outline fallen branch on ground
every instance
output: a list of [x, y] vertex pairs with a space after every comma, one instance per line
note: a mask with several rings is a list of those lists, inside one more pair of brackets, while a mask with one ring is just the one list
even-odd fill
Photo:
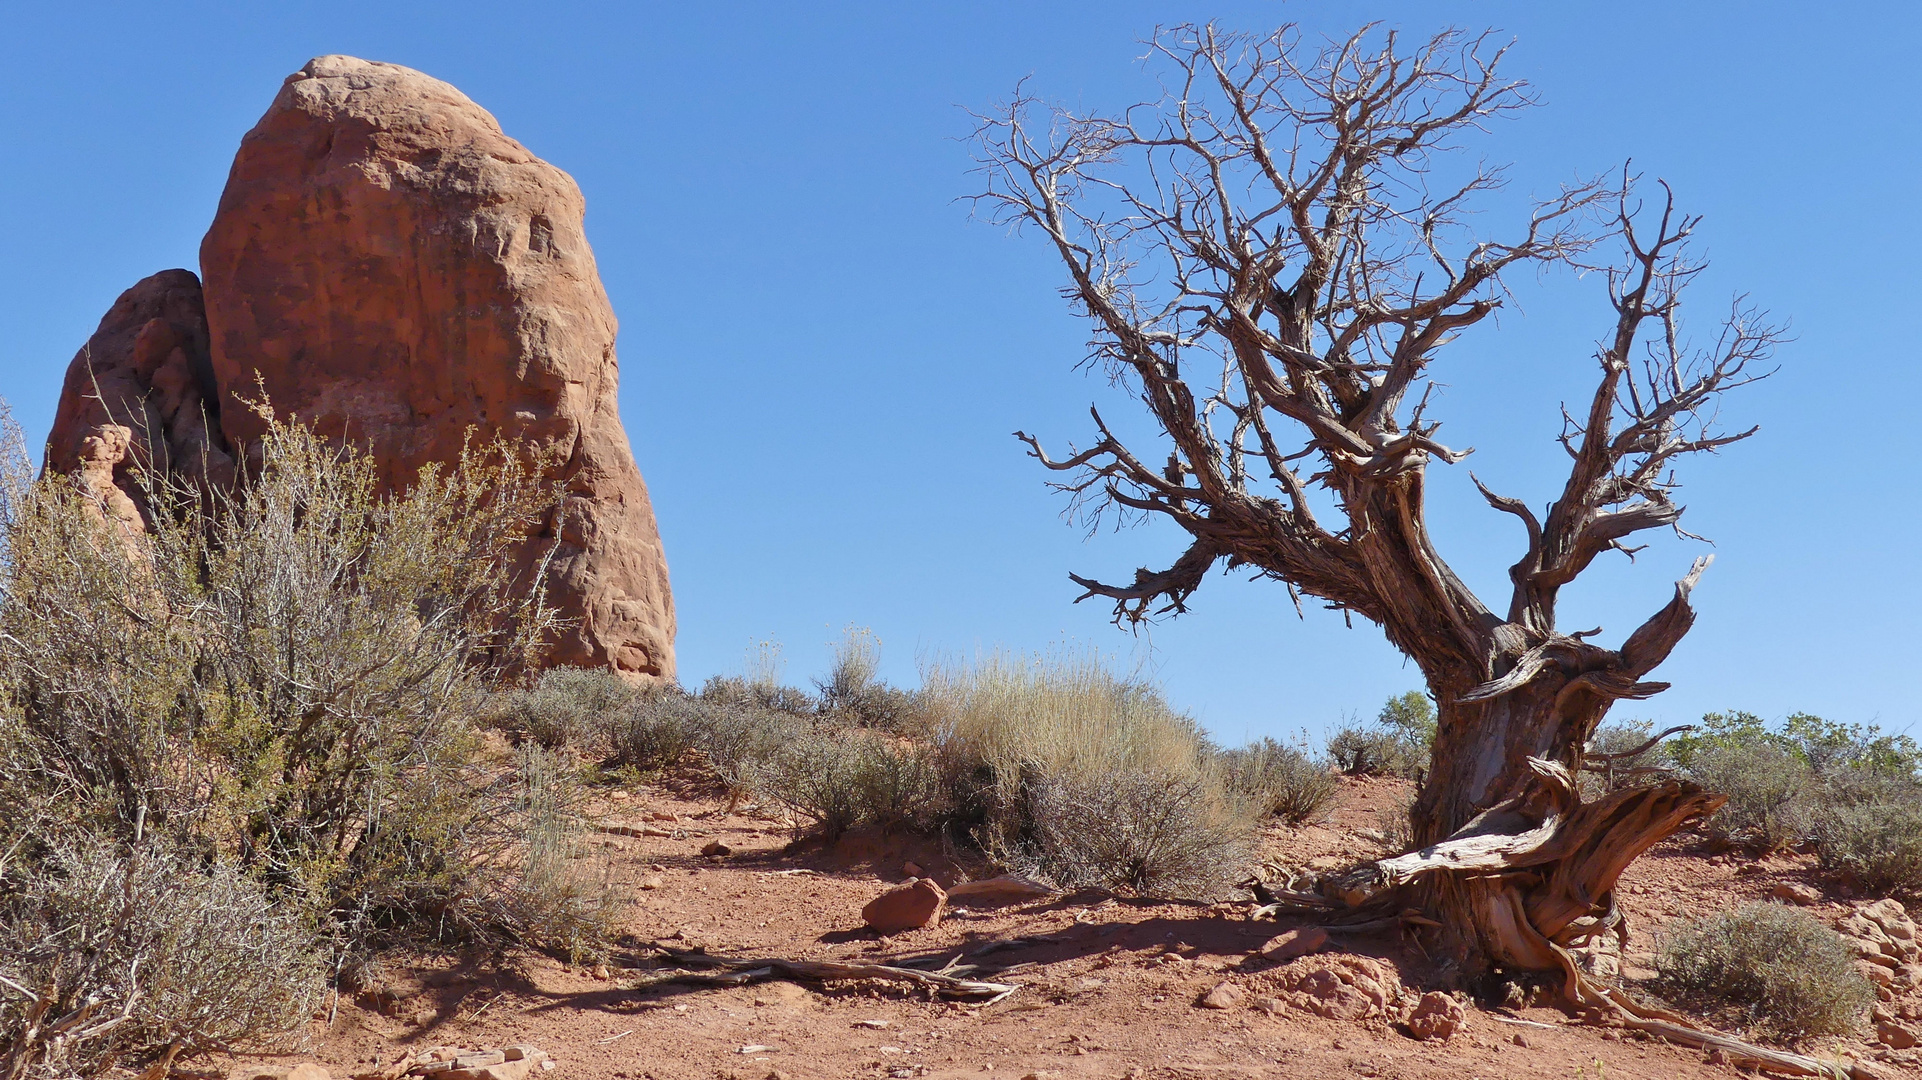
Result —
[[1001, 1000], [1019, 988], [1018, 984], [1000, 983], [968, 979], [951, 974], [883, 964], [720, 957], [656, 945], [656, 949], [679, 965], [722, 968], [725, 974], [683, 972], [649, 978], [634, 988], [642, 991], [669, 984], [708, 986], [736, 986], [776, 978], [824, 982], [854, 979], [874, 979], [911, 983], [927, 987], [946, 998], [981, 1001], [985, 1004]]

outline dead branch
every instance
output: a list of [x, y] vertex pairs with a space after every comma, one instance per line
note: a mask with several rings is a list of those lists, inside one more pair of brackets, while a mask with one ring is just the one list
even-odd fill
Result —
[[670, 984], [713, 986], [735, 986], [779, 977], [810, 982], [826, 982], [865, 979], [905, 982], [929, 988], [941, 996], [961, 1000], [979, 1000], [988, 1005], [1019, 990], [1019, 984], [989, 982], [959, 977], [949, 972], [962, 969], [952, 965], [944, 972], [933, 972], [882, 964], [789, 960], [776, 958], [756, 959], [722, 957], [656, 945], [657, 950], [682, 966], [722, 968], [725, 974], [677, 973], [645, 979], [634, 988], [644, 990]]

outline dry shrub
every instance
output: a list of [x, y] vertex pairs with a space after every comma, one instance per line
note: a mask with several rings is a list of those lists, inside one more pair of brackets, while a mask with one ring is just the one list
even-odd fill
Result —
[[[1065, 881], [1103, 881], [1165, 896], [1210, 896], [1245, 868], [1245, 842], [1256, 826], [1255, 810], [1231, 788], [1214, 750], [1193, 720], [1174, 711], [1153, 686], [1116, 676], [1089, 653], [1059, 652], [1035, 658], [992, 655], [971, 664], [933, 664], [926, 670], [918, 701], [944, 759], [952, 826], [969, 833], [986, 850], [1031, 872]], [[1115, 843], [1083, 843], [1063, 823], [1096, 821]]]
[[1029, 792], [1030, 825], [1021, 841], [1005, 853], [1024, 870], [1047, 876], [1063, 887], [1095, 886], [1127, 889], [1144, 896], [1211, 897], [1224, 894], [1244, 874], [1253, 854], [1247, 806], [1212, 773], [1199, 769], [1104, 775], [1067, 772], [1039, 778]]
[[1869, 791], [1858, 791], [1856, 800], [1833, 802], [1817, 814], [1815, 826], [1820, 864], [1825, 871], [1874, 896], [1922, 895], [1922, 794], [1913, 782], [1872, 784]]
[[485, 720], [491, 725], [550, 749], [569, 747], [592, 752], [604, 745], [612, 728], [636, 703], [643, 693], [607, 669], [556, 668], [544, 672], [532, 687], [501, 693], [491, 703]]
[[1349, 726], [1337, 730], [1328, 741], [1328, 753], [1340, 770], [1348, 775], [1415, 778], [1420, 776], [1427, 763], [1426, 752], [1417, 744], [1394, 730], [1370, 729]]
[[701, 701], [675, 687], [638, 694], [610, 720], [608, 727], [610, 754], [606, 764], [613, 766], [628, 766], [649, 771], [665, 768], [679, 761], [683, 754], [700, 743], [702, 734], [708, 729], [707, 714], [712, 710]]
[[864, 729], [839, 729], [826, 725], [798, 732], [754, 772], [753, 785], [817, 829], [830, 842], [859, 825], [887, 831], [904, 827], [927, 827], [938, 821], [943, 801], [940, 772], [931, 748]]
[[523, 750], [516, 776], [519, 781], [513, 820], [517, 828], [518, 863], [503, 860], [519, 872], [507, 874], [496, 890], [501, 910], [494, 923], [512, 931], [519, 941], [566, 953], [573, 960], [602, 957], [615, 928], [615, 903], [609, 865], [604, 856], [588, 848], [579, 781], [565, 759], [534, 746]]
[[1314, 760], [1297, 748], [1266, 738], [1245, 747], [1223, 752], [1221, 756], [1229, 784], [1245, 796], [1264, 814], [1292, 825], [1307, 821], [1319, 815], [1335, 797], [1340, 785], [1326, 764]]
[[1791, 751], [1769, 743], [1710, 744], [1694, 753], [1687, 771], [1692, 779], [1710, 790], [1728, 796], [1728, 803], [1705, 823], [1711, 836], [1767, 852], [1798, 843], [1808, 838], [1813, 828], [1816, 778], [1807, 761]]
[[881, 641], [868, 629], [850, 626], [836, 647], [828, 678], [816, 681], [820, 710], [838, 722], [903, 734], [925, 735], [914, 695], [891, 686], [878, 679]]
[[473, 717], [499, 675], [526, 665], [555, 626], [521, 544], [558, 510], [559, 493], [540, 478], [546, 455], [506, 444], [472, 448], [454, 466], [423, 468], [403, 495], [384, 494], [372, 459], [354, 448], [332, 446], [305, 427], [275, 422], [249, 451], [250, 476], [241, 490], [198, 492], [152, 480], [142, 499], [154, 511], [148, 533], [124, 532], [85, 491], [63, 476], [27, 482], [17, 454], [0, 465], [4, 535], [0, 578], [0, 787], [21, 814], [0, 814], [25, 866], [48, 857], [56, 839], [129, 841], [140, 831], [244, 872], [278, 900], [298, 906], [343, 958], [358, 958], [399, 940], [520, 939], [529, 919], [495, 921], [515, 906], [519, 876], [501, 869], [520, 841], [513, 766], [483, 763]]
[[1848, 1035], [1859, 1028], [1864, 1012], [1875, 999], [1874, 988], [1855, 968], [1851, 952], [1840, 936], [1808, 913], [1781, 904], [1749, 902], [1730, 910], [1687, 921], [1664, 936], [1657, 961], [1660, 984], [1674, 998], [1711, 1014], [1729, 1014], [1778, 1038], [1790, 1040], [1819, 1035]]
[[179, 1058], [228, 1047], [271, 1049], [293, 1042], [321, 1001], [325, 975], [312, 931], [295, 910], [272, 901], [251, 877], [229, 864], [205, 868], [148, 842], [127, 853], [106, 842], [62, 843], [25, 871], [8, 875], [0, 927], [0, 1076], [49, 1078], [99, 1075], [117, 1064], [138, 1066], [155, 1057]]

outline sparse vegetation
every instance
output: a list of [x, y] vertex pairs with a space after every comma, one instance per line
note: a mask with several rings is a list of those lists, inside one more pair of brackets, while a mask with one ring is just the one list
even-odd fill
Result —
[[1732, 1017], [1778, 1038], [1792, 1040], [1810, 1036], [1851, 1034], [1861, 1026], [1864, 1012], [1875, 999], [1874, 988], [1856, 971], [1851, 954], [1840, 936], [1804, 911], [1779, 904], [1751, 902], [1730, 910], [1687, 921], [1664, 938], [1658, 958], [1659, 985], [1678, 1000], [1718, 1017]]
[[1244, 747], [1223, 751], [1221, 756], [1229, 784], [1265, 814], [1291, 825], [1303, 823], [1320, 815], [1337, 793], [1340, 785], [1326, 763], [1314, 760], [1297, 748], [1265, 738]]
[[1350, 724], [1339, 729], [1329, 738], [1328, 751], [1338, 768], [1349, 775], [1402, 777], [1420, 780], [1427, 771], [1437, 723], [1432, 703], [1420, 691], [1409, 691], [1388, 699], [1370, 728]]

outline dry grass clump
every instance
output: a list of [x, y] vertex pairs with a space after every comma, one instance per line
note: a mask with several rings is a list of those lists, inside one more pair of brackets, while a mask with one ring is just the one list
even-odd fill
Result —
[[1873, 986], [1856, 970], [1850, 950], [1837, 934], [1805, 911], [1779, 904], [1752, 901], [1730, 910], [1687, 921], [1664, 937], [1657, 961], [1660, 986], [1673, 997], [1712, 1015], [1731, 1016], [1785, 1041], [1820, 1035], [1844, 1035], [1856, 1031], [1875, 995]]
[[275, 902], [254, 878], [227, 863], [207, 868], [149, 842], [124, 850], [103, 841], [59, 842], [28, 874], [9, 874], [0, 930], [0, 1074], [15, 1077], [97, 1076], [118, 1064], [174, 1059], [221, 1047], [271, 1049], [288, 1042], [323, 999], [324, 969], [312, 931], [292, 905]]
[[1319, 816], [1337, 794], [1340, 785], [1326, 763], [1314, 760], [1297, 748], [1266, 738], [1245, 747], [1222, 751], [1221, 759], [1229, 784], [1253, 802], [1262, 813], [1291, 825], [1303, 823]]
[[1233, 788], [1213, 748], [1193, 720], [1174, 711], [1152, 686], [1117, 676], [1089, 653], [1058, 652], [1037, 658], [994, 654], [971, 664], [934, 664], [926, 669], [918, 701], [943, 755], [953, 805], [950, 820], [1001, 860], [1062, 883], [1099, 884], [1170, 896], [1210, 897], [1244, 869], [1256, 809]]

